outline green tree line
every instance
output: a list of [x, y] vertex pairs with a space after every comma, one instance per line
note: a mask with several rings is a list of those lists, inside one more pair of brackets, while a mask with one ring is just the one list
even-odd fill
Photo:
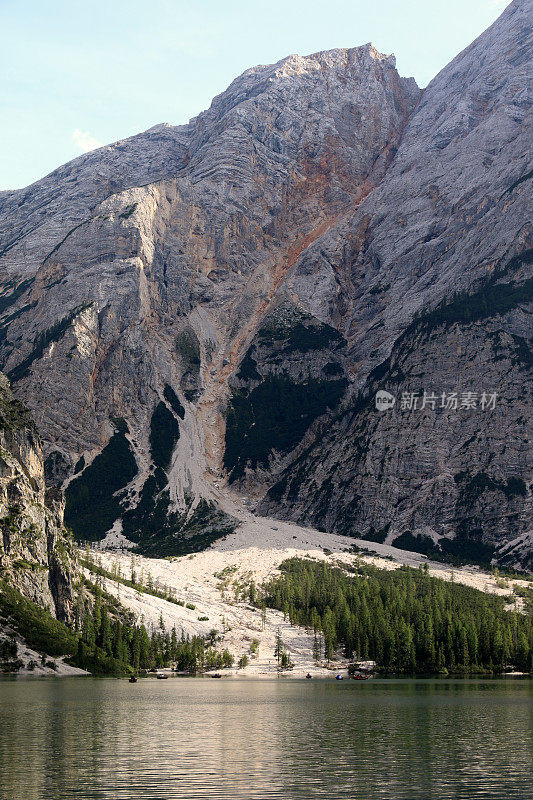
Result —
[[214, 647], [218, 639], [216, 631], [212, 631], [209, 637], [178, 635], [175, 625], [170, 632], [166, 631], [161, 616], [158, 628], [148, 631], [144, 624], [137, 624], [128, 616], [120, 616], [110, 613], [108, 596], [97, 585], [94, 589], [94, 602], [79, 600], [76, 610], [75, 628], [79, 635], [77, 653], [74, 660], [77, 665], [87, 669], [94, 674], [121, 674], [165, 667], [172, 664], [180, 671], [195, 672], [206, 669], [217, 669], [232, 666], [234, 657], [226, 650], [220, 652]]
[[511, 664], [524, 671], [532, 670], [533, 628], [531, 615], [505, 610], [505, 599], [463, 585], [431, 577], [426, 571], [405, 567], [388, 571], [360, 563], [351, 574], [323, 563], [293, 558], [282, 563], [280, 576], [273, 579], [264, 587], [264, 601], [268, 606], [284, 611], [292, 623], [310, 628], [323, 636], [325, 658], [332, 659], [341, 646], [348, 658], [374, 660], [381, 671], [398, 673], [497, 672]]
[[[0, 617], [22, 636], [29, 647], [54, 657], [67, 656], [70, 663], [97, 675], [111, 675], [116, 676], [174, 665], [181, 671], [197, 672], [206, 669], [219, 669], [233, 665], [233, 656], [226, 650], [220, 651], [217, 647], [219, 640], [218, 632], [213, 629], [207, 637], [178, 635], [175, 626], [170, 632], [166, 631], [161, 617], [157, 628], [148, 631], [144, 624], [138, 624], [131, 613], [122, 608], [113, 597], [100, 587], [84, 579], [76, 602], [74, 623], [71, 628], [55, 618], [46, 610], [28, 600], [5, 582], [0, 581]], [[14, 663], [11, 654], [14, 640], [1, 641], [0, 661]]]

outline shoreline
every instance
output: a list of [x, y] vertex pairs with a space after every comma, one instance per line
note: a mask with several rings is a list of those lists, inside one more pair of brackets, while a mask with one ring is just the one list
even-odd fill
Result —
[[[442, 675], [435, 674], [413, 675], [376, 674], [371, 676], [366, 681], [357, 681], [344, 674], [342, 682], [335, 679], [336, 673], [329, 675], [312, 675], [311, 680], [325, 682], [344, 683], [361, 683], [411, 681], [440, 681], [444, 682], [455, 681], [476, 681], [483, 680], [498, 681], [510, 679], [515, 680], [533, 679], [533, 673], [511, 672], [513, 673], [486, 674], [482, 673]], [[59, 673], [47, 672], [36, 673], [28, 671], [7, 673], [0, 673], [0, 682], [16, 679], [25, 680], [60, 680], [76, 678], [129, 682], [129, 676], [95, 675], [88, 672], [63, 672]], [[220, 680], [243, 681], [272, 681], [281, 680], [309, 682], [305, 675], [275, 674], [260, 673], [246, 674], [241, 670], [237, 673], [233, 671], [221, 673]], [[168, 675], [168, 679], [193, 679], [197, 680], [214, 679], [213, 675], [207, 673], [195, 674], [173, 673]], [[159, 680], [155, 674], [149, 674], [145, 676], [137, 676], [137, 682], [143, 682]]]

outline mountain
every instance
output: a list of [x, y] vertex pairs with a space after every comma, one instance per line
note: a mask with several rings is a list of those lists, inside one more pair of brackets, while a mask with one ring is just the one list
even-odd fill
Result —
[[[66, 519], [78, 538], [134, 541], [142, 552], [167, 554], [201, 548], [235, 526], [235, 497], [249, 497], [261, 512], [342, 533], [462, 557], [531, 566], [531, 493], [527, 370], [531, 365], [530, 101], [527, 92], [531, 47], [527, 1], [514, 0], [495, 24], [440, 73], [423, 92], [396, 71], [394, 57], [379, 54], [372, 45], [288, 58], [246, 71], [198, 117], [180, 128], [163, 125], [76, 159], [30, 187], [0, 194], [0, 366], [12, 381], [15, 394], [31, 408], [43, 439], [47, 483], [67, 488]], [[397, 401], [387, 412], [374, 409], [374, 394], [386, 389]], [[426, 391], [426, 408], [403, 408], [412, 394]]]
[[[431, 552], [439, 538], [446, 553], [489, 559], [495, 546], [503, 563], [519, 558], [531, 568], [531, 261], [531, 104], [527, 86], [531, 65], [531, 28], [526, 3], [512, 3], [499, 20], [429, 84], [405, 131], [397, 154], [381, 185], [360, 206], [353, 216], [304, 254], [291, 278], [292, 286], [317, 314], [328, 312], [347, 337], [352, 379], [359, 392], [353, 393], [333, 422], [328, 422], [286, 468], [261, 505], [261, 509], [343, 533], [361, 532], [367, 538]], [[401, 409], [401, 398], [425, 392], [438, 396], [422, 410]], [[386, 389], [398, 400], [393, 411], [376, 413], [373, 396], [378, 389]], [[482, 410], [482, 393], [498, 393], [494, 410]], [[465, 391], [476, 395], [477, 407], [460, 409]], [[442, 392], [445, 406], [455, 391], [460, 408], [442, 408]]]

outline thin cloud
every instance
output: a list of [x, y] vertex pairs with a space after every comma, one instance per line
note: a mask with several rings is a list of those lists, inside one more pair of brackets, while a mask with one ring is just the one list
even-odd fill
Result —
[[72, 140], [76, 146], [83, 152], [88, 152], [103, 146], [103, 143], [94, 138], [88, 131], [84, 132], [79, 129], [74, 129], [72, 136]]

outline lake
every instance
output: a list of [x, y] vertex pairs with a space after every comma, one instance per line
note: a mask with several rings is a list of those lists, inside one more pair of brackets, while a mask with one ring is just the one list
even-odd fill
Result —
[[286, 799], [414, 800], [494, 798], [498, 800], [531, 799], [533, 681], [527, 680], [377, 680], [362, 682], [186, 678], [146, 679], [132, 685], [123, 680], [83, 678], [33, 679], [0, 679], [0, 797], [4, 800], [162, 800], [207, 798]]

